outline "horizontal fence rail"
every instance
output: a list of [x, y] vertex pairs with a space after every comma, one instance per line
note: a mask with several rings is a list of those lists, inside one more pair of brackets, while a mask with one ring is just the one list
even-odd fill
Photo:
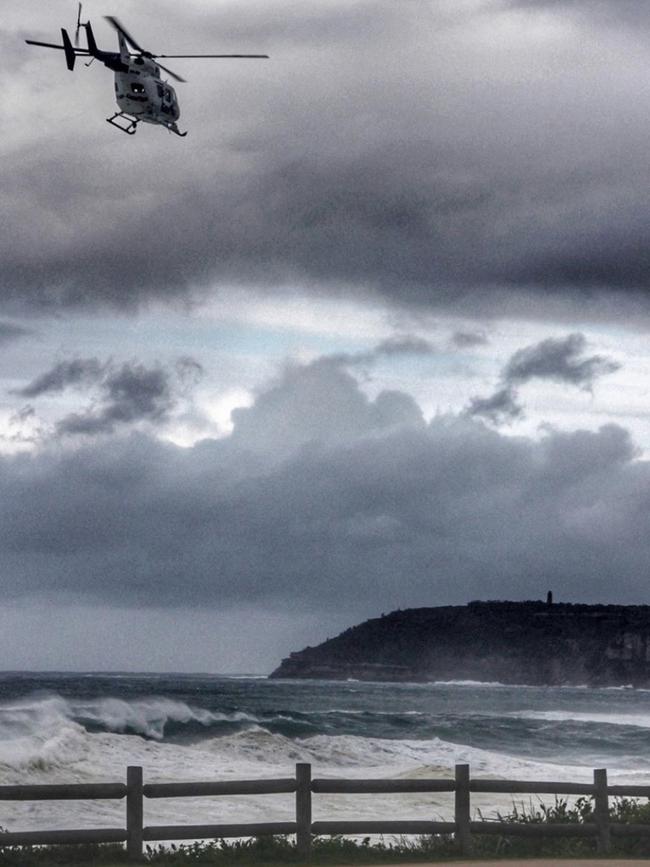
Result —
[[[0, 785], [0, 801], [126, 799], [125, 828], [111, 828], [8, 832], [0, 832], [0, 847], [63, 844], [103, 843], [125, 843], [129, 857], [134, 860], [142, 859], [145, 841], [233, 838], [282, 835], [295, 835], [299, 852], [305, 859], [310, 857], [313, 836], [377, 834], [404, 835], [453, 835], [462, 854], [472, 854], [473, 836], [483, 834], [524, 837], [593, 838], [599, 853], [604, 854], [611, 850], [611, 837], [650, 837], [650, 825], [610, 822], [609, 799], [613, 797], [650, 798], [650, 785], [608, 785], [606, 769], [594, 770], [592, 783], [482, 779], [471, 779], [469, 765], [458, 764], [453, 779], [312, 779], [310, 763], [298, 763], [294, 777], [278, 779], [144, 784], [142, 767], [127, 767], [126, 783], [29, 785]], [[144, 799], [262, 795], [293, 794], [295, 798], [295, 821], [259, 823], [150, 826], [144, 824]], [[392, 820], [312, 821], [312, 794], [392, 794], [397, 793], [454, 793], [454, 821]], [[594, 798], [593, 821], [587, 823], [474, 821], [471, 815], [471, 797], [472, 793], [573, 795]]]
[[384, 821], [361, 820], [359, 821], [334, 821], [316, 822], [312, 824], [312, 834], [317, 835], [335, 835], [384, 834], [394, 834], [398, 835], [411, 834], [423, 835], [444, 834], [454, 834], [457, 825], [453, 822], [441, 822], [417, 820]]
[[255, 836], [269, 836], [295, 834], [297, 830], [296, 822], [279, 822], [275, 823], [257, 823], [210, 825], [162, 826], [144, 827], [143, 832], [144, 839], [150, 841], [164, 841], [171, 840], [236, 838]]
[[107, 829], [44, 831], [18, 832], [17, 833], [5, 832], [0, 835], [1, 844], [5, 846], [10, 845], [30, 846], [35, 845], [115, 843], [127, 841], [127, 832], [123, 829]]
[[123, 783], [115, 783], [113, 784], [28, 785], [0, 786], [0, 800], [18, 801], [23, 800], [79, 800], [102, 799], [123, 799], [127, 793], [127, 786]]
[[212, 782], [147, 784], [143, 786], [143, 793], [146, 798], [167, 798], [213, 796], [288, 793], [296, 792], [297, 784], [295, 777], [286, 779]]
[[380, 779], [358, 780], [334, 779], [313, 779], [311, 790], [315, 793], [347, 793], [376, 794], [426, 792], [454, 792], [456, 785], [454, 780], [444, 780], [422, 779], [413, 780], [407, 779]]
[[470, 791], [477, 793], [533, 794], [574, 795], [592, 796], [594, 792], [594, 784], [580, 784], [564, 782], [538, 781], [517, 781], [480, 779], [470, 781]]

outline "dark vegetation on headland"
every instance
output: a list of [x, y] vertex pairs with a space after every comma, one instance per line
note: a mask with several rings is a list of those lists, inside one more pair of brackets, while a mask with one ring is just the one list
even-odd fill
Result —
[[367, 681], [425, 681], [468, 680], [535, 685], [650, 686], [650, 606], [594, 605], [530, 601], [526, 602], [477, 601], [464, 605], [399, 610], [353, 627], [317, 646], [291, 653], [270, 676], [278, 678], [357, 679]]
[[[147, 848], [144, 864], [177, 867], [196, 865], [216, 867], [251, 867], [262, 864], [269, 865], [304, 864], [292, 839], [280, 837], [269, 837], [229, 842], [221, 840], [161, 848]], [[368, 838], [358, 841], [339, 837], [314, 839], [311, 865], [373, 864], [446, 860], [460, 857], [454, 837], [436, 836], [412, 839]], [[115, 867], [129, 863], [125, 850], [119, 844], [97, 846], [19, 847], [0, 848], [0, 864], [4, 867]], [[532, 839], [476, 834], [473, 842], [475, 858], [511, 859], [515, 863], [523, 858], [550, 857], [596, 859], [594, 839], [541, 837]], [[593, 822], [593, 799], [580, 797], [573, 806], [559, 799], [550, 807], [540, 804], [514, 805], [510, 813], [496, 817], [501, 821], [537, 824], [549, 823], [576, 824]], [[650, 804], [620, 798], [610, 809], [610, 821], [650, 826]], [[609, 857], [650, 857], [650, 837], [631, 836], [614, 839]]]

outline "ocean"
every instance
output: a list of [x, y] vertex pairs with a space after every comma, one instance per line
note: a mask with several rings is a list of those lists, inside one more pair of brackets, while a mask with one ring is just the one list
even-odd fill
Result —
[[[250, 779], [293, 775], [295, 762], [311, 762], [313, 776], [348, 777], [407, 777], [452, 776], [454, 763], [470, 763], [472, 775], [507, 778], [590, 781], [593, 768], [607, 767], [611, 781], [650, 784], [650, 691], [627, 688], [538, 687], [460, 682], [417, 684], [268, 680], [263, 677], [189, 674], [0, 673], [0, 784], [122, 781], [128, 764], [143, 765], [145, 782]], [[291, 794], [229, 798], [159, 800], [146, 802], [145, 823], [172, 824], [292, 820], [294, 807]], [[442, 794], [383, 795], [314, 795], [314, 819], [449, 818], [453, 809], [450, 795]], [[0, 828], [15, 830], [123, 826], [124, 802], [0, 802]], [[511, 805], [509, 796], [483, 795], [472, 800], [484, 815]]]

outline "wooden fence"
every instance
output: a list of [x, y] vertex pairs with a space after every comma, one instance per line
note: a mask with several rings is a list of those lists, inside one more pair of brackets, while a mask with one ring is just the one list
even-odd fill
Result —
[[[513, 836], [592, 837], [599, 853], [608, 853], [612, 836], [650, 836], [650, 825], [610, 823], [609, 797], [650, 797], [650, 786], [608, 785], [606, 769], [593, 770], [593, 783], [471, 779], [469, 764], [456, 765], [454, 779], [312, 779], [310, 763], [298, 763], [294, 777], [264, 780], [144, 784], [142, 767], [127, 767], [126, 783], [53, 785], [0, 786], [0, 801], [126, 799], [126, 828], [8, 832], [0, 834], [0, 846], [126, 842], [129, 857], [134, 860], [141, 859], [145, 841], [212, 839], [274, 835], [296, 835], [298, 848], [304, 858], [310, 857], [312, 836], [377, 834], [398, 835], [454, 835], [462, 854], [471, 854], [473, 834]], [[278, 794], [295, 793], [295, 821], [260, 823], [168, 826], [144, 826], [144, 799]], [[380, 820], [312, 821], [312, 794], [389, 794], [414, 793], [454, 793], [455, 814], [453, 822], [418, 820]], [[487, 820], [473, 821], [471, 817], [471, 793], [483, 793], [588, 796], [594, 799], [593, 823], [511, 823]]]

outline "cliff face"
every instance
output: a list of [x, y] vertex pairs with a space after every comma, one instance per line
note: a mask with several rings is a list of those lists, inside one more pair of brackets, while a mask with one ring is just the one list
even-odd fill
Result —
[[650, 606], [577, 605], [536, 602], [473, 602], [467, 605], [404, 610], [366, 621], [317, 646], [293, 653], [272, 673], [271, 677], [412, 681], [427, 681], [461, 679], [537, 685], [573, 684], [650, 686]]

